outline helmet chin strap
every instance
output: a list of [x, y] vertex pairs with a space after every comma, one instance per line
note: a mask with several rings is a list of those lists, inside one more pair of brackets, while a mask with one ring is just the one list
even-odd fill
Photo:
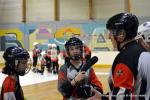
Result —
[[121, 51], [120, 45], [121, 44], [117, 42], [117, 50], [120, 51]]
[[117, 47], [118, 51], [121, 51], [125, 44], [124, 45], [120, 45], [125, 42], [125, 38], [123, 41], [119, 42], [117, 40]]
[[28, 73], [31, 67], [31, 66], [28, 67], [23, 71], [19, 69], [20, 65], [20, 61], [19, 60], [15, 60], [15, 74], [18, 75], [23, 76]]
[[[116, 39], [117, 47], [118, 51], [121, 51], [122, 47], [121, 46], [122, 43], [126, 41], [126, 35], [125, 38], [121, 41], [118, 40], [119, 36], [119, 35], [115, 35], [117, 36], [114, 36], [115, 41]], [[115, 32], [117, 33], [115, 34], [119, 34], [120, 30], [119, 30]], [[121, 37], [122, 37], [126, 34], [125, 33], [124, 31], [124, 35], [121, 36], [121, 33], [120, 36]]]
[[124, 40], [121, 42], [116, 40], [118, 39], [115, 38], [117, 45], [117, 50], [120, 51], [121, 51], [122, 47], [121, 48], [121, 43], [125, 42], [124, 41]]
[[[24, 76], [25, 74], [25, 72], [19, 70], [19, 65], [20, 67], [19, 63], [20, 63], [17, 59], [15, 62], [18, 61], [17, 64], [18, 63], [15, 67], [15, 74], [17, 75]], [[16, 63], [15, 63], [15, 64], [16, 64]]]
[[124, 40], [120, 42], [116, 40], [117, 42], [117, 48], [119, 52], [120, 50], [121, 52], [122, 48], [124, 48], [124, 46], [130, 42], [134, 41], [136, 39], [132, 39], [128, 40], [124, 39]]
[[80, 54], [77, 54], [73, 56], [70, 55], [69, 51], [67, 51], [68, 54], [71, 60], [76, 60], [77, 61], [81, 59], [82, 59], [82, 48]]

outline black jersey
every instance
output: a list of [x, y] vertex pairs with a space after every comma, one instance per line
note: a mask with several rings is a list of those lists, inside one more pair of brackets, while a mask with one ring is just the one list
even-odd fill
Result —
[[[120, 99], [123, 100], [130, 100], [130, 99], [134, 100], [135, 98], [141, 100], [145, 100], [145, 96], [146, 97], [146, 100], [150, 100], [146, 96], [148, 93], [146, 92], [149, 87], [148, 88], [147, 84], [148, 86], [147, 79], [146, 75], [147, 76], [145, 72], [145, 68], [147, 69], [149, 68], [145, 65], [150, 65], [150, 62], [147, 62], [145, 63], [144, 59], [148, 58], [144, 55], [146, 55], [145, 52], [146, 50], [135, 41], [131, 41], [133, 42], [128, 43], [122, 48], [120, 52], [116, 57], [112, 66], [112, 84], [113, 82], [112, 88], [112, 92], [111, 97], [112, 95], [112, 100]], [[140, 85], [137, 89], [136, 84], [138, 84]], [[150, 58], [150, 53], [149, 55], [149, 60]]]

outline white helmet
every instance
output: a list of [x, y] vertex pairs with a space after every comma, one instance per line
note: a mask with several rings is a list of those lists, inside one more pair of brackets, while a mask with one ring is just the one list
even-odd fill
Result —
[[50, 43], [49, 42], [48, 47], [52, 47], [52, 44]]
[[138, 27], [138, 33], [137, 38], [144, 37], [142, 38], [146, 41], [144, 42], [150, 42], [150, 21], [146, 22], [142, 24]]
[[39, 44], [36, 42], [33, 43], [34, 47], [35, 46]]
[[58, 46], [56, 44], [52, 44], [52, 48], [56, 48]]

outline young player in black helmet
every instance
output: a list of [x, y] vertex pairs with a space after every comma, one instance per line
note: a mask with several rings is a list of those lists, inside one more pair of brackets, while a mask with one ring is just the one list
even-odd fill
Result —
[[65, 45], [66, 51], [70, 60], [64, 64], [64, 65], [60, 67], [60, 70], [58, 76], [58, 89], [59, 91], [62, 95], [64, 100], [71, 100], [84, 99], [82, 100], [89, 98], [91, 96], [93, 96], [91, 92], [91, 91], [93, 88], [97, 90], [99, 94], [100, 93], [103, 93], [102, 85], [96, 76], [94, 71], [93, 68], [92, 68], [85, 72], [86, 71], [81, 71], [81, 70], [83, 66], [82, 54], [83, 52], [83, 44], [81, 40], [75, 37], [72, 37], [67, 41]]
[[[150, 64], [148, 61], [144, 61], [143, 58], [150, 58], [150, 55], [146, 56], [144, 55], [147, 54], [146, 50], [140, 45], [136, 42], [135, 37], [136, 37], [139, 24], [137, 17], [135, 15], [128, 13], [119, 13], [110, 18], [107, 22], [107, 24], [106, 26], [109, 31], [110, 36], [111, 34], [111, 38], [114, 42], [115, 39], [114, 45], [116, 45], [119, 52], [119, 53], [116, 57], [112, 66], [112, 70], [111, 71], [112, 75], [110, 75], [109, 84], [110, 82], [111, 90], [111, 96], [112, 100], [132, 100], [136, 98], [136, 99], [143, 100], [150, 100], [145, 96], [149, 94], [147, 92], [146, 94], [146, 89], [148, 89], [146, 83], [147, 79], [142, 77], [144, 76], [142, 75], [145, 70], [145, 68], [147, 68], [145, 64], [146, 64], [150, 65]], [[135, 85], [138, 84], [138, 87]]]
[[3, 57], [5, 61], [5, 66], [2, 71], [2, 73], [9, 75], [4, 79], [4, 81], [2, 85], [1, 94], [1, 98], [0, 100], [24, 100], [24, 97], [21, 85], [20, 86], [19, 76], [23, 76], [30, 70], [30, 66], [28, 66], [28, 61], [30, 57], [28, 51], [24, 49], [19, 47], [14, 46], [7, 48], [4, 53], [3, 56]]

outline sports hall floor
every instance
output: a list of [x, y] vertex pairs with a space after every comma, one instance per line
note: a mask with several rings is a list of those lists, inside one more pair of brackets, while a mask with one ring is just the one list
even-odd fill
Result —
[[[43, 75], [42, 75], [39, 73], [33, 73], [31, 70], [27, 75], [23, 76], [20, 77], [20, 81], [23, 88], [24, 93], [26, 100], [62, 100], [62, 97], [60, 93], [58, 92], [57, 87], [57, 75], [54, 75], [45, 71]], [[101, 82], [102, 82], [104, 89], [105, 94], [108, 90], [109, 92], [108, 85], [107, 81], [108, 75], [110, 68], [102, 68], [99, 66], [100, 67], [95, 67], [94, 69], [96, 73], [96, 74]], [[2, 74], [0, 70], [0, 89], [3, 81], [6, 76], [7, 75]]]

